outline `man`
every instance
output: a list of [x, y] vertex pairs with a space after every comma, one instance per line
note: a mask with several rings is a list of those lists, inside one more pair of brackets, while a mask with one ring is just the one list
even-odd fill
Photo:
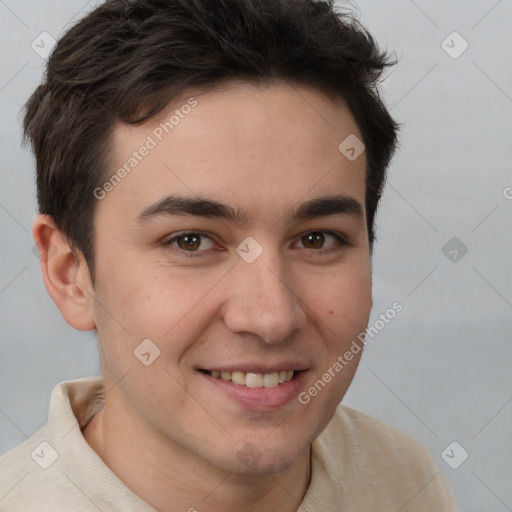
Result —
[[457, 511], [449, 486], [423, 446], [411, 436], [367, 414], [339, 405], [353, 379], [361, 355], [371, 307], [371, 257], [374, 238], [374, 219], [388, 164], [395, 150], [397, 125], [381, 102], [375, 85], [388, 61], [366, 30], [347, 14], [336, 13], [332, 3], [308, 0], [109, 0], [65, 33], [49, 60], [46, 77], [27, 103], [23, 128], [36, 156], [39, 211], [32, 230], [40, 252], [44, 284], [66, 321], [77, 330], [97, 330], [102, 376], [59, 383], [52, 393], [48, 424], [0, 459], [0, 510], [67, 511], [303, 511]]

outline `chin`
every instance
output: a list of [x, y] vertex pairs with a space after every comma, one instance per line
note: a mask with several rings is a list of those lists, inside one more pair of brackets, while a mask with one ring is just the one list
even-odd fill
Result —
[[310, 443], [303, 439], [294, 439], [290, 437], [287, 439], [280, 440], [282, 444], [271, 443], [268, 439], [254, 440], [254, 441], [249, 440], [236, 444], [235, 457], [228, 460], [229, 470], [241, 475], [262, 476], [267, 476], [270, 474], [278, 474], [283, 472], [290, 468], [309, 452]]

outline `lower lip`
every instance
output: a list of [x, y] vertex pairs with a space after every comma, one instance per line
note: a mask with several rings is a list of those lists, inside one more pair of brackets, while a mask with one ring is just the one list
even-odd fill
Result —
[[255, 411], [270, 411], [278, 409], [282, 407], [292, 400], [297, 398], [304, 381], [307, 371], [305, 370], [296, 373], [293, 378], [289, 381], [274, 387], [249, 388], [251, 387], [236, 384], [231, 381], [226, 381], [220, 378], [215, 378], [208, 374], [201, 372], [197, 372], [210, 383], [215, 386], [244, 408]]

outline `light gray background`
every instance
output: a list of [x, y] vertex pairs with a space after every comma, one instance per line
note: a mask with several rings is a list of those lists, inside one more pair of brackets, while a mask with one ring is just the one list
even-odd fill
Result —
[[[512, 2], [508, 0], [451, 1], [403, 0], [389, 1], [367, 0], [354, 3], [361, 19], [382, 46], [395, 50], [400, 61], [383, 84], [383, 95], [395, 118], [405, 124], [400, 134], [402, 147], [394, 160], [378, 218], [378, 239], [374, 256], [374, 306], [370, 325], [397, 300], [405, 307], [368, 345], [357, 375], [343, 403], [368, 412], [415, 435], [426, 445], [439, 467], [449, 478], [461, 511], [512, 511], [512, 346], [512, 293], [510, 221], [512, 217], [512, 180]], [[20, 109], [40, 80], [44, 61], [31, 47], [31, 43], [43, 30], [58, 38], [66, 25], [94, 6], [78, 0], [54, 1], [0, 0], [1, 77], [0, 82], [1, 177], [0, 200], [1, 246], [0, 296], [1, 328], [0, 363], [0, 455], [33, 434], [45, 421], [52, 388], [61, 381], [100, 373], [94, 335], [76, 331], [65, 323], [44, 288], [30, 230], [35, 211], [34, 165], [30, 154], [21, 150]], [[451, 469], [440, 456], [442, 451], [455, 440], [470, 454], [458, 469]], [[455, 30], [470, 44], [467, 50], [455, 60], [446, 53], [440, 44]], [[441, 252], [445, 243], [455, 235], [469, 250], [454, 263]], [[452, 52], [462, 48], [458, 39], [447, 39]]]

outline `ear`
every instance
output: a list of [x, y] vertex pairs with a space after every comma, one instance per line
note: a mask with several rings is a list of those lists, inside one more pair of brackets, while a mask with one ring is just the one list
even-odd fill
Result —
[[91, 305], [94, 298], [94, 290], [90, 281], [88, 266], [80, 252], [76, 258], [73, 254], [66, 238], [56, 226], [51, 218], [46, 215], [38, 215], [34, 221], [32, 231], [34, 239], [38, 247], [42, 273], [45, 286], [49, 294], [59, 309], [67, 323], [78, 330], [87, 331], [95, 329], [96, 325], [93, 317]]

